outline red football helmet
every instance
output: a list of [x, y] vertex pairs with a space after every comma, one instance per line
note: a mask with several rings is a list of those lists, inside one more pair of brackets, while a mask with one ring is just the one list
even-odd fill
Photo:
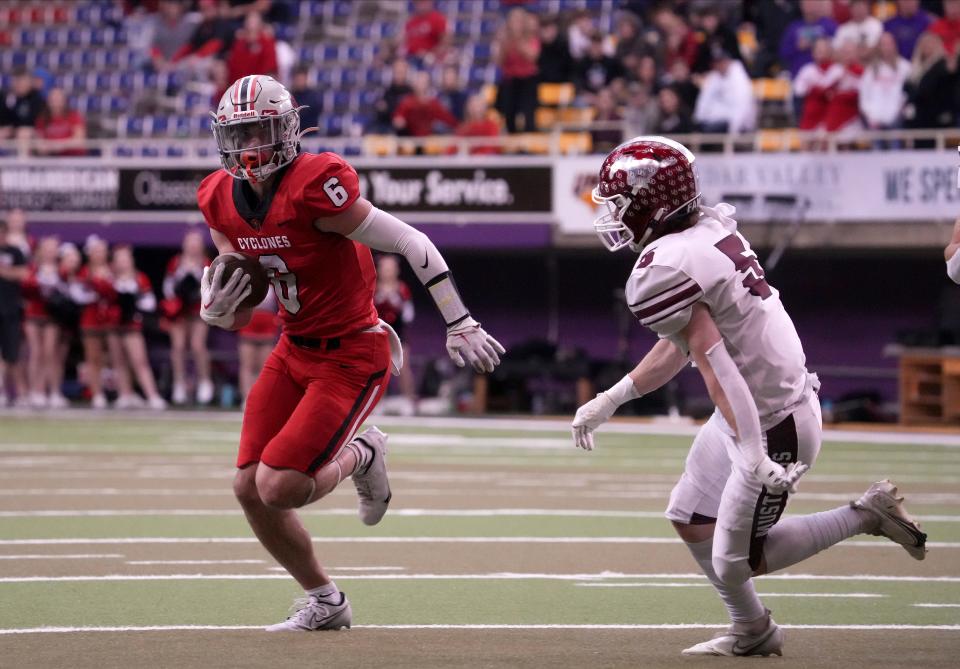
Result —
[[694, 155], [687, 148], [672, 140], [657, 136], [641, 136], [628, 141], [615, 148], [605, 159], [600, 170], [599, 183], [591, 193], [594, 203], [606, 205], [608, 211], [594, 220], [594, 228], [604, 245], [612, 252], [629, 245], [635, 251], [640, 251], [665, 222], [687, 215], [697, 210], [701, 196]]

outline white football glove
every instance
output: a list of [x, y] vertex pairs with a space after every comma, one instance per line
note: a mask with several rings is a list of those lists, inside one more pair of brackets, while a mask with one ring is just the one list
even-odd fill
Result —
[[225, 285], [221, 284], [224, 270], [224, 264], [220, 263], [211, 274], [209, 267], [204, 267], [201, 279], [201, 305], [200, 316], [203, 321], [210, 325], [225, 328], [232, 327], [234, 320], [234, 314], [238, 306], [251, 292], [249, 275], [241, 271], [234, 271]]
[[577, 447], [589, 451], [594, 449], [593, 431], [612, 417], [620, 405], [613, 401], [606, 392], [600, 392], [595, 398], [578, 408], [572, 425], [574, 442]]
[[459, 367], [464, 367], [467, 362], [479, 373], [486, 372], [492, 372], [500, 362], [500, 355], [505, 353], [504, 347], [481, 327], [479, 323], [468, 316], [465, 320], [447, 330], [446, 348], [453, 362]]
[[809, 466], [800, 462], [789, 463], [785, 468], [766, 456], [754, 469], [754, 474], [757, 480], [767, 488], [773, 494], [781, 494], [786, 492], [794, 495], [797, 491], [797, 483], [801, 476], [809, 470]]

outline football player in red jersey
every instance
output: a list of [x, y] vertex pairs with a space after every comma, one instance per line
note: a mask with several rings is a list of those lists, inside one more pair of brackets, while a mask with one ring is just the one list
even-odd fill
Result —
[[[266, 628], [270, 631], [336, 629], [351, 626], [351, 606], [315, 558], [310, 536], [294, 511], [327, 495], [349, 475], [358, 491], [360, 517], [368, 526], [378, 523], [391, 499], [384, 460], [386, 435], [373, 426], [357, 436], [356, 431], [385, 391], [389, 371], [403, 366], [399, 341], [379, 318], [373, 304], [376, 277], [370, 248], [403, 255], [433, 298], [447, 326], [447, 352], [458, 366], [469, 363], [477, 372], [491, 372], [505, 349], [472, 318], [460, 297], [446, 263], [428, 237], [360, 197], [357, 172], [338, 155], [301, 153], [299, 108], [287, 90], [270, 76], [248, 76], [235, 81], [223, 95], [213, 116], [213, 128], [223, 167], [202, 181], [197, 198], [219, 253], [239, 252], [256, 257], [268, 271], [281, 308], [283, 334], [247, 398], [240, 440], [234, 491], [257, 538], [308, 594], [299, 610], [282, 623]], [[222, 263], [203, 275], [201, 316], [208, 324], [237, 330], [249, 321], [251, 310], [237, 308], [250, 291], [248, 275], [237, 271], [224, 283]]]

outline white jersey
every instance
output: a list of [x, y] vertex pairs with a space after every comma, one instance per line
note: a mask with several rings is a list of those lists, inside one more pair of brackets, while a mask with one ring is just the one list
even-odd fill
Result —
[[735, 210], [729, 205], [720, 204], [716, 209], [701, 207], [703, 214], [693, 227], [656, 240], [645, 247], [627, 282], [626, 295], [629, 307], [643, 325], [687, 351], [686, 343], [676, 336], [689, 322], [694, 302], [702, 302], [708, 306], [728, 352], [746, 381], [757, 407], [764, 430], [781, 420], [783, 411], [802, 400], [808, 377], [803, 349], [793, 323], [781, 303], [778, 291], [767, 284], [763, 271], [748, 243], [736, 230], [736, 222], [728, 217]]

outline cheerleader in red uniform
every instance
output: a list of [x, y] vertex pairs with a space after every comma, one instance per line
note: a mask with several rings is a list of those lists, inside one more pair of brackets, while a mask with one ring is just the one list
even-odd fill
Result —
[[164, 280], [162, 309], [171, 342], [171, 359], [173, 375], [172, 402], [179, 405], [187, 403], [186, 354], [188, 341], [193, 355], [197, 375], [196, 398], [198, 403], [207, 404], [213, 399], [214, 387], [211, 379], [209, 353], [207, 347], [208, 326], [199, 318], [200, 306], [200, 280], [204, 269], [210, 262], [206, 252], [204, 236], [197, 230], [186, 233], [182, 243], [182, 251], [169, 262]]
[[113, 287], [116, 292], [119, 309], [119, 335], [123, 359], [117, 365], [128, 365], [146, 398], [148, 408], [156, 410], [166, 409], [166, 403], [158, 391], [153, 371], [150, 365], [145, 340], [142, 332], [143, 314], [156, 312], [157, 302], [149, 277], [136, 269], [132, 247], [124, 245], [114, 248], [112, 265], [113, 273]]
[[859, 102], [859, 85], [865, 69], [859, 60], [857, 44], [848, 41], [842, 44], [837, 50], [838, 67], [840, 68], [826, 112], [824, 124], [827, 131], [835, 134], [838, 140], [853, 141], [863, 128], [860, 117]]
[[[377, 283], [374, 299], [374, 303], [380, 318], [395, 330], [403, 343], [404, 359], [410, 360], [410, 348], [403, 336], [405, 327], [414, 320], [414, 308], [411, 291], [406, 283], [400, 279], [400, 266], [395, 255], [385, 254], [377, 257]], [[404, 400], [400, 407], [400, 414], [405, 415], [413, 415], [416, 411], [416, 397], [414, 380], [410, 364], [406, 364], [401, 368], [398, 382]]]
[[253, 384], [271, 353], [280, 330], [277, 301], [272, 286], [268, 291], [266, 298], [254, 309], [250, 322], [238, 331], [239, 377], [240, 393], [245, 402], [245, 400]]
[[[833, 62], [833, 50], [830, 40], [825, 37], [815, 40], [812, 51], [813, 61], [803, 66], [797, 74], [793, 83], [793, 91], [795, 96], [803, 99], [802, 113], [798, 126], [800, 130], [813, 131], [821, 131], [825, 129], [826, 117], [835, 86], [843, 73], [843, 66]], [[820, 142], [813, 140], [809, 148], [817, 148]]]
[[28, 345], [27, 374], [30, 386], [29, 401], [32, 408], [64, 408], [69, 404], [61, 392], [62, 369], [58, 372], [60, 364], [60, 342], [62, 335], [60, 325], [51, 315], [48, 305], [60, 283], [59, 264], [59, 240], [55, 237], [45, 237], [39, 240], [27, 278], [23, 284], [23, 292], [26, 300], [24, 328]]

